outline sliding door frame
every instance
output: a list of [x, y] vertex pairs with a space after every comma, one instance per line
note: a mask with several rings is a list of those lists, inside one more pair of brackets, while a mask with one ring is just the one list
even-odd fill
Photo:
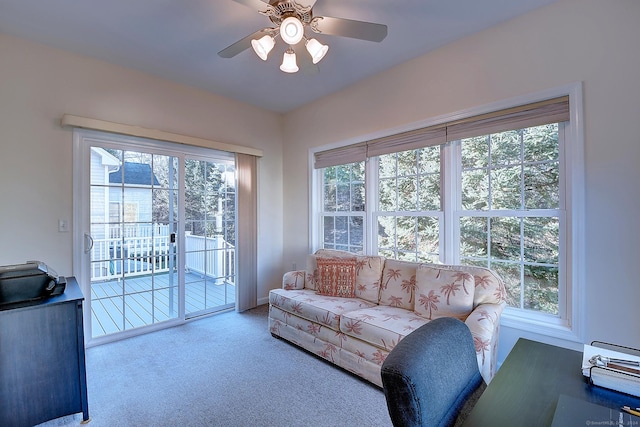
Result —
[[[179, 172], [178, 191], [184, 199], [185, 191], [185, 158], [192, 157], [213, 160], [236, 161], [236, 154], [211, 149], [112, 133], [85, 129], [74, 129], [73, 137], [73, 274], [77, 277], [85, 298], [83, 317], [85, 334], [85, 344], [89, 347], [182, 324], [191, 319], [185, 318], [185, 254], [184, 250], [185, 234], [185, 210], [183, 200], [178, 203], [177, 241], [179, 242], [177, 254], [178, 294], [178, 317], [141, 327], [93, 338], [92, 333], [91, 286], [91, 258], [90, 189], [90, 159], [91, 147], [95, 145], [123, 150], [138, 150], [154, 154], [178, 158]], [[238, 287], [236, 287], [235, 306], [238, 304]], [[236, 205], [236, 230], [238, 222]]]

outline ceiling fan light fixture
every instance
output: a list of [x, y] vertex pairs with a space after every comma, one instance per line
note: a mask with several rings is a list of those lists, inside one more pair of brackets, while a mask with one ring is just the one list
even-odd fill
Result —
[[247, 49], [251, 46], [255, 52], [262, 60], [266, 61], [268, 56], [275, 46], [277, 36], [282, 37], [282, 41], [288, 46], [283, 58], [280, 68], [283, 72], [292, 73], [299, 71], [296, 55], [304, 55], [301, 59], [307, 65], [309, 58], [306, 53], [301, 53], [303, 43], [314, 65], [320, 62], [328, 52], [328, 46], [313, 38], [309, 39], [305, 35], [306, 27], [309, 26], [309, 31], [318, 34], [340, 36], [375, 42], [381, 42], [387, 35], [387, 25], [349, 19], [315, 15], [312, 10], [317, 0], [234, 0], [256, 10], [261, 14], [269, 18], [271, 26], [257, 31], [241, 39], [217, 53], [221, 58], [232, 58]]
[[266, 61], [269, 53], [273, 48], [275, 44], [274, 38], [268, 34], [258, 39], [251, 40], [251, 44], [255, 52], [262, 60]]
[[299, 69], [296, 62], [296, 55], [294, 51], [289, 47], [283, 56], [283, 61], [280, 67], [281, 71], [288, 73], [296, 73]]
[[317, 39], [313, 38], [306, 42], [306, 48], [310, 55], [311, 55], [313, 64], [317, 64], [327, 53], [329, 47], [320, 43]]
[[304, 30], [302, 22], [297, 18], [293, 16], [288, 16], [290, 17], [285, 18], [280, 25], [280, 34], [284, 42], [290, 45], [294, 45], [298, 43], [302, 40], [304, 34]]

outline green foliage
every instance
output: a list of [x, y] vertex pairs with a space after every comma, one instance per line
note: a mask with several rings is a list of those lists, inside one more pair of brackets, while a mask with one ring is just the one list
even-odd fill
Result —
[[[207, 236], [222, 235], [228, 244], [235, 245], [235, 183], [226, 181], [229, 176], [233, 176], [235, 169], [233, 165], [224, 163], [216, 163], [197, 160], [185, 159], [185, 218], [186, 230], [194, 235]], [[153, 212], [154, 222], [167, 224], [178, 219], [177, 188], [179, 170], [177, 158], [157, 155], [153, 155], [152, 162], [153, 172], [160, 184], [158, 189], [154, 189]]]
[[339, 212], [364, 211], [365, 196], [364, 185], [364, 162], [358, 162], [356, 163], [328, 167], [324, 169], [323, 183], [324, 187], [324, 205], [323, 210], [326, 212]]
[[335, 216], [327, 215], [323, 217], [323, 246], [328, 249], [338, 249], [358, 253], [363, 253], [363, 238], [364, 232], [363, 217], [359, 215], [348, 215], [347, 212], [365, 212], [364, 162], [358, 162], [349, 164], [329, 167], [325, 168], [323, 174], [324, 195], [323, 206], [324, 212], [339, 214]]
[[220, 164], [197, 160], [185, 159], [185, 217], [188, 231], [195, 235], [207, 236], [222, 235], [226, 242], [235, 245], [235, 185], [225, 178], [236, 171], [232, 165]]
[[378, 210], [382, 212], [392, 212], [393, 216], [381, 216], [378, 223], [379, 249], [393, 253], [393, 258], [413, 261], [436, 262], [439, 254], [439, 223], [437, 218], [415, 214], [399, 215], [395, 212], [408, 212], [441, 211], [440, 166], [440, 147], [436, 146], [379, 156], [378, 161], [379, 184], [378, 199]]

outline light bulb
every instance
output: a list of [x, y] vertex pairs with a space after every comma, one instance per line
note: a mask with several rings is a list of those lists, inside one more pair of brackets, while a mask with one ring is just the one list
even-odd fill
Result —
[[280, 68], [283, 72], [291, 73], [296, 73], [299, 69], [296, 62], [296, 55], [294, 51], [290, 48], [283, 54], [283, 61]]

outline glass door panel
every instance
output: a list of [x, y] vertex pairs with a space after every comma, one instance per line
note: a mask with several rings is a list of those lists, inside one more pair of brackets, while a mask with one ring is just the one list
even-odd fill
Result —
[[184, 239], [185, 253], [185, 317], [191, 317], [233, 307], [235, 302], [235, 169], [232, 163], [216, 163], [203, 160], [185, 159], [185, 222]]
[[149, 325], [178, 317], [178, 282], [176, 278], [176, 254], [175, 233], [177, 229], [178, 163], [175, 157], [132, 151], [95, 147], [91, 147], [90, 215], [93, 244], [91, 251], [91, 284], [92, 338]]

